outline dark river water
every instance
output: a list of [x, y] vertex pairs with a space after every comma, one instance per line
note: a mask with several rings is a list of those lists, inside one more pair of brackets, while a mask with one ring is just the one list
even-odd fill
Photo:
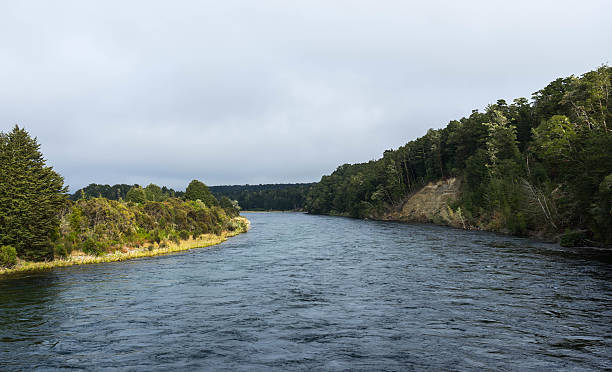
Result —
[[165, 256], [122, 262], [55, 269], [51, 271], [0, 279], [0, 371], [71, 369], [94, 370], [262, 370], [612, 370], [612, 263], [601, 251], [591, 250], [582, 253], [524, 239], [424, 225], [410, 225], [288, 213], [247, 213], [253, 229], [218, 246]]

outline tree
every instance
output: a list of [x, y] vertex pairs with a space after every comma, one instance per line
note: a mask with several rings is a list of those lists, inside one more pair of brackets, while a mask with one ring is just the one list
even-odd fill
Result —
[[53, 258], [53, 242], [58, 238], [59, 220], [59, 214], [66, 201], [66, 188], [63, 183], [63, 178], [50, 167], [46, 165], [46, 161], [40, 151], [40, 146], [37, 142], [36, 138], [32, 139], [26, 130], [16, 127], [8, 134], [0, 133], [0, 245], [11, 245], [15, 247], [19, 257], [32, 260], [44, 260]]
[[188, 186], [185, 193], [185, 198], [188, 200], [200, 200], [208, 206], [214, 206], [218, 205], [218, 201], [210, 191], [208, 187], [202, 182], [197, 180], [192, 180]]
[[[499, 111], [495, 109], [491, 111], [492, 120], [486, 124], [489, 130], [489, 136], [486, 145], [492, 171], [496, 170], [504, 160], [518, 160], [520, 153], [518, 147], [516, 131], [516, 127], [509, 124], [508, 119]], [[503, 174], [505, 172], [499, 172]]]
[[144, 203], [147, 201], [146, 197], [146, 193], [144, 189], [142, 187], [138, 186], [134, 186], [127, 192], [126, 197], [126, 201], [128, 201], [138, 203]]
[[152, 183], [147, 186], [146, 186], [144, 190], [146, 195], [146, 200], [149, 201], [162, 201], [166, 199], [167, 198], [162, 191], [162, 190], [159, 186]]
[[238, 216], [239, 214], [240, 208], [237, 201], [229, 199], [227, 196], [222, 196], [219, 201], [220, 205], [221, 208], [224, 209], [229, 216]]
[[577, 134], [574, 129], [574, 127], [566, 116], [560, 115], [556, 115], [547, 120], [542, 122], [537, 128], [533, 129], [534, 143], [534, 150], [542, 159], [550, 161], [571, 162], [574, 160], [575, 156], [574, 150], [577, 139]]

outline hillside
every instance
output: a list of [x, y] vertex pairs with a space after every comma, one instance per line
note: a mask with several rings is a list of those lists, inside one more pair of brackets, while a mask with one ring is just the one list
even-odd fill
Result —
[[452, 206], [459, 198], [461, 182], [456, 178], [451, 178], [446, 180], [441, 180], [437, 182], [431, 182], [416, 192], [407, 196], [403, 202], [396, 208], [381, 215], [372, 217], [384, 220], [391, 220], [409, 222], [438, 223], [456, 227], [468, 228], [460, 212], [453, 211]]
[[452, 214], [460, 213], [462, 226], [521, 235], [556, 237], [565, 245], [612, 245], [612, 140], [610, 97], [612, 89], [612, 68], [607, 65], [578, 76], [557, 79], [533, 94], [531, 100], [519, 98], [508, 104], [504, 99], [487, 106], [483, 112], [474, 109], [468, 117], [450, 121], [443, 129], [431, 129], [424, 135], [395, 150], [387, 150], [380, 159], [358, 164], [345, 164], [313, 186], [307, 196], [305, 208], [309, 213], [352, 216], [357, 218], [406, 219], [445, 223], [442, 209], [430, 191], [443, 180], [456, 179], [461, 180], [447, 211]]

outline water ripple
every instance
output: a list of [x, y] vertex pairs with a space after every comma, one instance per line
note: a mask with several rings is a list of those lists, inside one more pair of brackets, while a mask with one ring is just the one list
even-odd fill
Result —
[[64, 268], [0, 280], [0, 370], [120, 370], [139, 371], [162, 370], [392, 370], [612, 370], [612, 271], [607, 251], [567, 249], [524, 239], [424, 225], [409, 225], [287, 213], [249, 213], [253, 230], [214, 247], [160, 257], [96, 265]]

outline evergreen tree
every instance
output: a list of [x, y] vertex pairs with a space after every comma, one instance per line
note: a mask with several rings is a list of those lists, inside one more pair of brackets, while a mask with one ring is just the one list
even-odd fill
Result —
[[208, 206], [214, 206], [218, 205], [218, 201], [210, 191], [208, 187], [200, 181], [196, 180], [192, 180], [188, 186], [185, 192], [185, 198], [188, 200], [200, 200]]
[[31, 138], [27, 131], [17, 126], [8, 134], [0, 133], [0, 245], [11, 245], [16, 248], [19, 257], [31, 260], [44, 260], [53, 258], [53, 250], [52, 243], [58, 238], [59, 220], [58, 215], [66, 200], [65, 194], [67, 189], [63, 184], [63, 178], [50, 167], [46, 165], [46, 161], [40, 151], [40, 146], [35, 138]]

